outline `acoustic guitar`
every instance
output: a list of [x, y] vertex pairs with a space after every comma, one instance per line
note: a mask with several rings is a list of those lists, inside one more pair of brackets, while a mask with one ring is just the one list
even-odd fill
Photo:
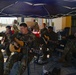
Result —
[[[49, 42], [47, 41], [54, 43], [59, 44], [58, 41], [55, 41], [51, 40], [49, 36], [45, 35], [44, 36], [45, 39], [44, 39], [46, 44]], [[45, 40], [46, 38], [48, 40]]]
[[21, 52], [21, 47], [24, 46], [24, 42], [20, 40], [19, 41], [16, 37], [12, 43], [10, 43], [9, 48], [10, 51], [13, 52]]

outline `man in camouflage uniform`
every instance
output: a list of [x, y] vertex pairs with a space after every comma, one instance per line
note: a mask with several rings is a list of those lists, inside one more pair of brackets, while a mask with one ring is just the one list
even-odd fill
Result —
[[59, 62], [63, 62], [65, 67], [71, 66], [71, 61], [73, 56], [75, 55], [76, 58], [76, 36], [75, 34], [72, 38], [68, 39], [67, 43], [65, 47], [62, 55], [60, 59], [59, 58]]
[[6, 53], [7, 57], [8, 56], [7, 60], [8, 60], [11, 53], [9, 49], [10, 39], [12, 34], [11, 27], [10, 26], [6, 26], [6, 31], [3, 33], [4, 32], [0, 33], [0, 37], [1, 35], [3, 37], [1, 41], [2, 42], [4, 43], [0, 44], [0, 49], [4, 49]]
[[43, 29], [40, 30], [41, 37], [40, 38], [41, 41], [39, 42], [43, 45], [42, 48], [43, 52], [43, 56], [42, 60], [45, 61], [47, 58], [47, 47], [46, 38], [45, 40], [44, 35], [48, 34], [47, 33], [47, 30], [46, 25], [47, 24], [43, 23]]
[[40, 34], [41, 32], [41, 37], [45, 36], [44, 35], [47, 31], [46, 25], [47, 24], [43, 23], [43, 29], [41, 29]]
[[[10, 26], [6, 26], [6, 31], [4, 33], [2, 32], [1, 31], [0, 35], [2, 38], [0, 41], [0, 74], [3, 75], [4, 62], [4, 58], [2, 53], [1, 50], [1, 49], [5, 49], [6, 53], [9, 59], [10, 54], [11, 54], [8, 48], [9, 43], [10, 41], [10, 37], [12, 33], [11, 31], [11, 27]], [[2, 42], [4, 43], [1, 43]]]
[[[4, 75], [9, 75], [10, 73], [10, 69], [11, 71], [13, 64], [14, 66], [14, 63], [18, 61], [21, 61], [25, 64], [21, 66], [25, 67], [24, 68], [23, 70], [20, 66], [20, 69], [19, 67], [20, 73], [16, 75], [18, 75], [21, 74], [19, 75], [23, 75], [22, 74], [26, 68], [27, 66], [27, 62], [29, 63], [33, 58], [34, 55], [30, 52], [31, 48], [36, 48], [37, 44], [35, 35], [31, 33], [28, 29], [27, 25], [25, 23], [21, 23], [20, 26], [20, 33], [18, 33], [14, 36], [19, 40], [20, 40], [24, 42], [24, 44], [21, 48], [21, 52], [17, 53], [19, 52], [15, 52], [15, 54], [10, 56], [10, 58], [7, 63], [6, 68], [4, 70]], [[12, 38], [14, 38], [13, 35]], [[27, 61], [27, 60], [28, 60], [29, 61]]]
[[48, 42], [49, 44], [48, 45], [54, 48], [55, 48], [56, 45], [58, 40], [58, 34], [57, 33], [53, 31], [53, 27], [49, 26], [48, 29], [48, 35], [49, 37]]
[[1, 49], [0, 50], [0, 74], [3, 75], [4, 69], [4, 59]]
[[19, 31], [19, 25], [17, 21], [18, 20], [14, 20], [13, 26], [12, 27], [12, 31], [13, 29], [14, 33], [18, 33]]
[[49, 26], [47, 30], [45, 30], [45, 31], [42, 35], [45, 40], [45, 43], [43, 47], [43, 51], [44, 55], [43, 60], [46, 60], [47, 58], [47, 48], [49, 48], [49, 54], [51, 58], [52, 53], [52, 49], [53, 51], [56, 45], [56, 43], [55, 43], [58, 39], [58, 35], [53, 31], [53, 27]]
[[33, 29], [35, 31], [39, 31], [39, 27], [38, 23], [34, 20], [34, 24]]

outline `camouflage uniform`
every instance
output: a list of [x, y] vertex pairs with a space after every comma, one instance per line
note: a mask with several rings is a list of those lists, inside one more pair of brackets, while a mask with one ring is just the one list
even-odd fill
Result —
[[1, 49], [5, 49], [6, 51], [7, 56], [8, 54], [8, 59], [10, 55], [11, 54], [8, 48], [9, 43], [10, 41], [10, 37], [11, 33], [7, 34], [7, 35], [4, 33], [0, 33], [0, 36], [4, 38], [5, 37], [4, 43], [2, 45], [1, 43], [1, 39], [0, 42], [0, 74], [3, 75], [4, 67], [4, 59], [3, 54], [1, 50]]
[[[8, 34], [2, 33], [0, 33], [0, 36], [4, 37], [1, 39], [5, 41], [2, 43], [4, 44], [0, 44], [0, 49], [4, 49], [5, 50], [8, 57], [9, 57], [11, 53], [8, 47], [10, 42], [10, 38], [11, 38], [12, 33], [11, 30]], [[4, 38], [5, 38], [6, 39], [4, 39]]]
[[18, 33], [19, 31], [19, 29], [17, 25], [13, 25], [13, 27], [14, 33]]
[[3, 75], [4, 69], [4, 59], [1, 49], [0, 50], [0, 74]]
[[[25, 44], [22, 48], [20, 53], [16, 52], [14, 55], [10, 56], [10, 58], [7, 63], [6, 67], [4, 71], [4, 75], [9, 75], [11, 69], [15, 62], [20, 61], [21, 61], [25, 64], [23, 66], [23, 64], [21, 65], [25, 68], [23, 70], [20, 66], [19, 70], [21, 73], [19, 74], [21, 75], [26, 68], [27, 64], [26, 66], [27, 60], [27, 50], [28, 50], [32, 49], [30, 48], [36, 48], [37, 44], [36, 45], [36, 40], [34, 39], [36, 39], [35, 35], [30, 32], [24, 35], [20, 33], [19, 32], [16, 36], [16, 38], [24, 42]], [[28, 61], [29, 63], [32, 59], [34, 55], [31, 53], [30, 52], [30, 51], [28, 53]], [[18, 73], [17, 75], [19, 75]], [[21, 70], [22, 70], [23, 71], [21, 71]]]
[[64, 51], [62, 55], [62, 56], [59, 61], [62, 62], [67, 62], [67, 63], [71, 62], [71, 60], [73, 56], [73, 54], [76, 54], [76, 38], [72, 39], [70, 39], [68, 40], [66, 45], [64, 49]]
[[[43, 59], [44, 61], [47, 57], [47, 48], [51, 49], [50, 50], [49, 54], [51, 57], [52, 53], [52, 50], [55, 48], [56, 44], [50, 41], [57, 41], [58, 39], [58, 37], [56, 33], [52, 31], [53, 32], [48, 33], [47, 29], [44, 29], [42, 32], [42, 37], [45, 39], [46, 43], [44, 43], [43, 47], [43, 51], [44, 55]], [[45, 35], [50, 39], [48, 39], [45, 37], [43, 36]]]
[[35, 31], [39, 31], [39, 26], [37, 22], [34, 22], [34, 24], [33, 28]]
[[47, 28], [43, 28], [43, 30], [42, 28], [40, 32], [41, 34], [41, 44], [43, 44], [42, 48], [43, 52], [44, 55], [42, 60], [46, 60], [47, 58], [47, 46], [46, 41], [47, 41], [44, 37], [45, 34], [46, 36], [47, 32]]
[[42, 30], [41, 28], [40, 34], [41, 32], [41, 36], [42, 38], [47, 31], [47, 28], [43, 28]]

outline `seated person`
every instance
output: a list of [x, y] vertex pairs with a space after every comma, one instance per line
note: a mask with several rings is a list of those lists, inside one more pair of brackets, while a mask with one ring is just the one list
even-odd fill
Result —
[[65, 47], [62, 55], [60, 59], [59, 58], [59, 62], [63, 62], [64, 64], [64, 66], [69, 66], [73, 55], [75, 53], [76, 55], [76, 35], [72, 35], [68, 37], [68, 40]]
[[19, 74], [17, 72], [17, 75], [22, 75], [24, 72], [27, 66], [27, 64], [29, 64], [31, 60], [32, 60], [34, 55], [31, 53], [30, 52], [31, 48], [35, 48], [39, 46], [37, 46], [36, 38], [34, 34], [28, 30], [27, 24], [23, 23], [21, 23], [20, 26], [20, 33], [17, 33], [15, 37], [13, 37], [15, 34], [12, 36], [13, 40], [11, 44], [10, 42], [10, 47], [9, 45], [10, 50], [14, 52], [14, 54], [10, 56], [10, 57], [4, 70], [4, 75], [9, 75], [12, 68], [15, 62], [20, 61], [25, 64], [21, 64], [20, 66], [22, 67], [18, 68]]
[[67, 37], [69, 35], [70, 27], [65, 27], [61, 33], [60, 31], [61, 36], [63, 36]]
[[[54, 51], [58, 44], [58, 34], [57, 33], [53, 31], [53, 27], [49, 26], [48, 29], [48, 37], [49, 35], [48, 45], [52, 50], [53, 51]], [[50, 54], [51, 56], [51, 52], [50, 50]]]
[[8, 46], [9, 46], [10, 40], [10, 38], [12, 34], [11, 27], [10, 26], [6, 26], [6, 31], [3, 33], [4, 32], [0, 33], [0, 37], [1, 35], [3, 37], [1, 41], [3, 43], [1, 44], [0, 45], [0, 49], [5, 49], [7, 56], [9, 57], [11, 53]]
[[[53, 27], [49, 26], [46, 32], [45, 32], [43, 36], [45, 43], [43, 46], [43, 51], [44, 55], [43, 59], [45, 59], [46, 58], [47, 60], [47, 48], [55, 50], [53, 49], [55, 48], [57, 43], [58, 37], [57, 32], [56, 34], [53, 30]], [[49, 55], [51, 56], [52, 55], [52, 51], [50, 49]]]
[[40, 36], [41, 34], [40, 39], [40, 44], [42, 45], [43, 55], [44, 53], [42, 60], [46, 60], [47, 58], [47, 41], [44, 36], [46, 33], [47, 35], [47, 30], [46, 25], [47, 24], [43, 23], [43, 27], [40, 31]]

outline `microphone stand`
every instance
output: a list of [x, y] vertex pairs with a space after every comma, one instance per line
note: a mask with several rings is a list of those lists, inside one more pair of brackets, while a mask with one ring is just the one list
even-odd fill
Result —
[[27, 55], [26, 53], [26, 59], [27, 71], [27, 75], [30, 75], [30, 67], [29, 63], [30, 65], [29, 60], [29, 52], [30, 48], [28, 47], [28, 43], [25, 44], [26, 51]]

